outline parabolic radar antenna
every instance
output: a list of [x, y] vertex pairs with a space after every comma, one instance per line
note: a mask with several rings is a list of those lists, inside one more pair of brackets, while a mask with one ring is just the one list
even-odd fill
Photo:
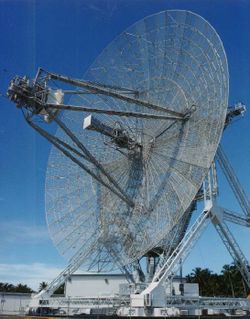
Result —
[[[40, 68], [34, 80], [17, 77], [10, 84], [8, 95], [24, 112], [27, 122], [53, 144], [49, 159], [46, 181], [46, 207], [48, 227], [52, 238], [59, 251], [69, 259], [81, 257], [81, 263], [91, 269], [106, 270], [113, 261], [121, 266], [131, 263], [159, 245], [182, 220], [201, 186], [214, 158], [224, 126], [228, 101], [228, 71], [226, 55], [220, 38], [208, 22], [193, 12], [174, 10], [157, 13], [134, 24], [121, 34], [103, 50], [81, 80], [45, 71]], [[55, 122], [58, 127], [55, 135], [50, 134], [49, 122]], [[53, 84], [62, 84], [60, 91]]]
[[[46, 183], [46, 207], [48, 224], [51, 235], [60, 252], [70, 258], [80, 249], [85, 251], [88, 258], [103, 259], [103, 254], [111, 253], [117, 257], [121, 264], [127, 264], [144, 254], [157, 245], [178, 222], [185, 212], [195, 196], [214, 157], [224, 124], [228, 97], [228, 75], [226, 58], [222, 44], [214, 29], [202, 18], [190, 12], [182, 11], [166, 11], [146, 18], [133, 25], [115, 39], [99, 56], [91, 66], [84, 77], [87, 82], [83, 92], [72, 97], [70, 101], [71, 108], [60, 115], [60, 119], [80, 141], [92, 156], [83, 161], [98, 178], [90, 177], [89, 173], [73, 163], [55, 147], [51, 150]], [[60, 127], [55, 136], [74, 147], [74, 144]], [[86, 115], [75, 111], [74, 106], [86, 106], [90, 108]]]

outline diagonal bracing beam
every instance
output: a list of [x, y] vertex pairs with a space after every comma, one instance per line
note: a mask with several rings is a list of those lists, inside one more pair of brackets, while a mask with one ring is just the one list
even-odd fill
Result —
[[222, 222], [214, 223], [215, 228], [220, 236], [224, 244], [232, 257], [242, 276], [249, 288], [250, 288], [250, 266], [247, 259], [242, 251], [239, 246], [234, 237], [225, 223], [225, 222], [220, 221]]
[[180, 260], [184, 261], [187, 257], [200, 236], [210, 221], [209, 217], [211, 208], [205, 208], [202, 213], [197, 219], [196, 221], [189, 230], [170, 256], [165, 263], [158, 272], [156, 272], [153, 278], [152, 282], [162, 282], [164, 279], [172, 277], [180, 267]]
[[244, 213], [247, 217], [250, 217], [250, 204], [248, 199], [245, 193], [243, 188], [242, 188], [238, 179], [231, 165], [230, 164], [228, 159], [221, 146], [220, 144], [217, 150], [216, 157], [217, 161], [218, 160], [219, 164], [233, 191]]
[[243, 226], [250, 227], [250, 217], [246, 217], [225, 208], [223, 208], [223, 219], [229, 222], [230, 222]]
[[109, 181], [119, 192], [125, 200], [127, 204], [131, 207], [134, 207], [134, 203], [115, 180], [104, 168], [96, 159], [77, 137], [72, 133], [62, 121], [55, 117], [55, 121], [58, 125], [71, 139], [79, 148], [85, 155], [92, 164], [96, 166], [100, 171]]
[[147, 288], [143, 291], [142, 291], [141, 295], [152, 295], [153, 291], [157, 289], [164, 281], [166, 286], [170, 284], [174, 276], [180, 267], [180, 261], [184, 261], [187, 257], [191, 251], [197, 241], [205, 229], [209, 225], [210, 219], [211, 203], [208, 203], [207, 207], [205, 207], [203, 211], [178, 245], [173, 252], [160, 269], [157, 270], [151, 282]]
[[[31, 303], [33, 307], [37, 306], [36, 303], [40, 301], [38, 300], [48, 299], [58, 287], [59, 287], [81, 266], [88, 256], [85, 254], [83, 254], [83, 251], [82, 246], [77, 252], [71, 259], [68, 265], [55, 279], [51, 281], [47, 287], [33, 297]], [[97, 241], [93, 243], [89, 252], [91, 252], [91, 249], [95, 249], [95, 247], [97, 243]]]
[[[54, 279], [47, 285], [47, 287], [33, 297], [32, 298], [31, 302], [30, 307], [36, 307], [43, 304], [47, 305], [49, 299], [56, 289], [66, 282], [66, 281], [72, 274], [76, 272], [88, 257], [88, 254], [83, 254], [83, 250], [82, 247], [81, 247], [70, 260], [69, 263], [65, 269]], [[125, 266], [118, 264], [118, 266], [121, 271], [121, 272], [125, 274], [128, 281], [130, 282], [134, 282], [134, 280], [131, 274], [128, 266]], [[96, 240], [92, 245], [89, 251], [90, 254], [92, 249], [93, 250], [94, 250], [97, 244], [98, 240]]]
[[44, 130], [33, 122], [32, 123], [32, 119], [26, 118], [27, 123], [34, 129], [42, 136], [45, 138], [59, 150], [67, 157], [70, 159], [82, 169], [85, 171], [96, 180], [101, 183], [101, 184], [107, 188], [121, 199], [126, 202], [127, 202], [127, 200], [118, 190], [114, 188], [109, 184], [105, 182], [102, 178], [90, 169], [83, 163], [77, 158], [72, 155], [72, 152], [81, 157], [87, 160], [89, 160], [89, 159], [67, 144], [50, 135], [47, 131]]

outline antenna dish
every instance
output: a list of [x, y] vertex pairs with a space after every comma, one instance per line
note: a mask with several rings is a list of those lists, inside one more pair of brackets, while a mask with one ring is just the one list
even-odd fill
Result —
[[[131, 26], [107, 46], [87, 71], [84, 78], [92, 83], [101, 83], [111, 95], [93, 89], [87, 94], [76, 95], [70, 100], [70, 105], [79, 105], [106, 110], [113, 110], [113, 114], [99, 114], [88, 112], [84, 114], [72, 111], [63, 111], [61, 119], [86, 147], [116, 183], [120, 197], [109, 189], [96, 181], [53, 147], [50, 154], [46, 180], [46, 205], [48, 228], [58, 250], [69, 259], [78, 252], [86, 256], [85, 268], [97, 270], [110, 270], [113, 258], [121, 265], [126, 265], [145, 254], [163, 240], [184, 215], [197, 193], [214, 157], [223, 130], [228, 102], [228, 70], [226, 57], [222, 43], [218, 35], [208, 22], [193, 12], [175, 10], [163, 12], [147, 17]], [[55, 136], [74, 146], [72, 142], [59, 127]], [[116, 115], [116, 111], [133, 112], [134, 117]], [[90, 164], [96, 174], [102, 175], [101, 170]], [[106, 184], [110, 183], [108, 177], [104, 177]], [[139, 118], [139, 114], [148, 114]]]

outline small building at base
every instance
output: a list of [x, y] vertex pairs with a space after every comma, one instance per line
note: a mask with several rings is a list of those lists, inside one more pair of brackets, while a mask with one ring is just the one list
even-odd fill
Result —
[[31, 299], [31, 293], [27, 293], [9, 292], [2, 292], [1, 290], [0, 295], [0, 314], [8, 314], [12, 315], [19, 314], [24, 314], [28, 307]]
[[114, 296], [119, 294], [120, 285], [128, 283], [125, 274], [115, 274], [89, 273], [86, 274], [75, 274], [71, 275], [69, 279], [65, 282], [65, 297], [68, 298], [79, 297], [86, 298], [90, 298], [104, 296]]

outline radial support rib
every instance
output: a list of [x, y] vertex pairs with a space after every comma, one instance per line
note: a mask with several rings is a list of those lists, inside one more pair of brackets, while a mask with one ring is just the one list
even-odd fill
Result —
[[109, 110], [94, 108], [82, 106], [72, 105], [59, 104], [61, 105], [55, 104], [46, 104], [46, 108], [56, 109], [63, 110], [67, 110], [85, 112], [98, 113], [116, 116], [132, 117], [139, 118], [151, 119], [170, 120], [174, 120], [183, 121], [184, 119], [183, 117], [179, 116], [169, 116], [161, 115], [146, 113], [133, 112], [123, 111], [119, 111], [108, 109]]
[[165, 112], [174, 116], [177, 116], [182, 118], [185, 119], [187, 115], [180, 112], [177, 112], [168, 108], [162, 107], [152, 103], [133, 97], [122, 94], [116, 89], [114, 89], [105, 85], [93, 83], [86, 81], [75, 79], [57, 74], [53, 73], [47, 72], [50, 78], [56, 80], [71, 84], [80, 87], [84, 88], [89, 91], [95, 94], [101, 94], [116, 98], [129, 103], [138, 105], [146, 107], [150, 109], [153, 109], [158, 111]]

